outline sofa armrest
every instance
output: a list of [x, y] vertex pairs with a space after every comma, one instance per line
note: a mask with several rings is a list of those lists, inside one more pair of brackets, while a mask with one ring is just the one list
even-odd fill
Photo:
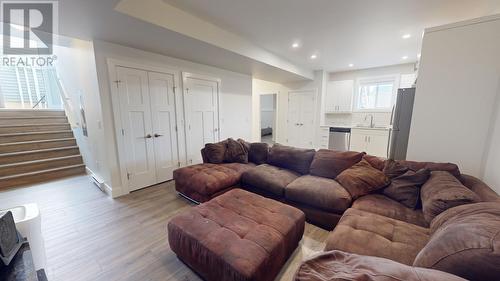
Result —
[[208, 163], [208, 160], [205, 153], [205, 148], [202, 148], [200, 152], [202, 157], [203, 163]]
[[469, 175], [463, 174], [462, 174], [460, 178], [460, 182], [467, 187], [479, 196], [482, 201], [487, 202], [492, 202], [496, 201], [500, 202], [500, 196], [492, 189], [485, 183], [481, 180], [475, 177]]
[[378, 281], [382, 280], [393, 281], [403, 280], [410, 281], [433, 281], [437, 280], [444, 281], [464, 281], [465, 279], [445, 272], [436, 270], [409, 266], [388, 259], [370, 256], [358, 255], [340, 251], [328, 251], [315, 256], [303, 262], [299, 267], [293, 280], [298, 281], [346, 280]]

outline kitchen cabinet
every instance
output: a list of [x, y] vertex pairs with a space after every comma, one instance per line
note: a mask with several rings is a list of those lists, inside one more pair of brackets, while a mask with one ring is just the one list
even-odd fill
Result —
[[362, 129], [352, 128], [351, 133], [350, 150], [354, 151], [365, 152], [368, 154], [380, 157], [387, 157], [388, 150], [389, 136], [389, 130], [383, 129]]
[[332, 81], [328, 82], [327, 86], [327, 90], [324, 107], [325, 113], [348, 113], [352, 112], [352, 105], [354, 86], [354, 80], [344, 80], [342, 81]]
[[320, 128], [319, 139], [317, 147], [319, 149], [328, 149], [329, 139], [329, 130], [330, 128], [326, 126], [321, 126]]

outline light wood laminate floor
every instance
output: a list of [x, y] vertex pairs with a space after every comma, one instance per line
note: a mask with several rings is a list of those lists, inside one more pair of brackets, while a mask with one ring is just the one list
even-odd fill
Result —
[[[88, 180], [87, 176], [80, 176], [29, 187], [8, 190], [0, 192], [0, 209], [27, 203], [36, 202], [40, 206], [42, 217], [42, 231], [44, 236], [47, 256], [47, 273], [49, 281], [73, 281], [88, 280], [97, 281], [130, 280], [145, 281], [168, 280], [201, 280], [194, 272], [177, 259], [176, 255], [170, 250], [167, 239], [166, 225], [170, 218], [193, 206], [175, 192], [173, 181], [143, 189], [117, 199], [112, 199], [103, 193]], [[305, 233], [300, 245], [291, 257], [276, 280], [290, 281], [300, 261], [322, 250], [328, 231], [306, 223]]]

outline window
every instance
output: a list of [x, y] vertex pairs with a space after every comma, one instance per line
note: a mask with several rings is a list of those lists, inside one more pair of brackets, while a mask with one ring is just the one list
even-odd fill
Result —
[[0, 107], [11, 108], [62, 108], [62, 104], [57, 83], [57, 77], [54, 68], [11, 67], [3, 66], [0, 69]]
[[386, 79], [382, 80], [363, 80], [359, 81], [358, 93], [356, 103], [356, 110], [390, 110], [392, 107], [396, 81], [393, 79], [391, 80]]

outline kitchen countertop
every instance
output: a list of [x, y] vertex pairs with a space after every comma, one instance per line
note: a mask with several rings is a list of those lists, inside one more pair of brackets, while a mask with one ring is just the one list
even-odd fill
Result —
[[352, 125], [323, 125], [319, 127], [332, 127], [343, 128], [347, 128], [363, 130], [389, 130], [393, 127], [389, 125], [377, 127], [368, 127]]

